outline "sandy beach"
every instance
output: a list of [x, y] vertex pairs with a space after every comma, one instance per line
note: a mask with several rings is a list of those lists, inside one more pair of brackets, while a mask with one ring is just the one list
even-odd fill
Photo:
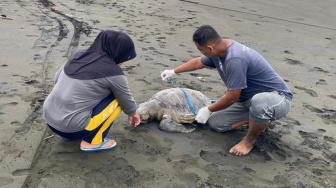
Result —
[[[183, 187], [321, 187], [336, 188], [336, 34], [335, 10], [336, 5], [335, 1], [291, 0], [276, 1], [258, 0], [252, 1], [242, 0], [170, 0], [122, 1], [100, 0], [71, 0], [67, 1], [55, 0], [1, 0], [0, 5], [0, 43], [0, 187], [9, 188], [54, 188], [147, 187], [151, 188], [164, 187], [178, 188]], [[191, 58], [201, 55], [192, 41], [192, 35], [196, 28], [204, 24], [210, 24], [223, 36], [240, 42], [260, 52], [287, 83], [294, 95], [291, 111], [285, 118], [274, 122], [258, 139], [254, 148], [248, 156], [242, 157], [233, 156], [227, 151], [246, 135], [246, 128], [224, 133], [217, 133], [205, 125], [188, 134], [169, 133], [158, 130], [158, 122], [143, 124], [136, 128], [131, 128], [127, 122], [127, 116], [123, 113], [113, 124], [109, 136], [117, 141], [117, 148], [112, 151], [88, 154], [80, 151], [78, 141], [66, 142], [46, 128], [41, 112], [43, 101], [53, 87], [53, 77], [57, 69], [64, 64], [73, 51], [90, 46], [101, 29], [114, 29], [123, 31], [130, 35], [136, 44], [137, 58], [122, 65], [137, 104], [147, 101], [155, 92], [172, 87], [184, 87], [200, 91], [212, 99], [217, 99], [225, 93], [226, 89], [216, 70], [205, 70], [177, 75], [173, 84], [163, 83], [160, 77], [160, 71], [178, 66]], [[50, 7], [55, 7], [56, 11], [52, 12]]]

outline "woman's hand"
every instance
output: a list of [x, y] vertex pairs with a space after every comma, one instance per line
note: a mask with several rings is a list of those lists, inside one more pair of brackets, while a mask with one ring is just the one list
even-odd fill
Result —
[[140, 115], [136, 113], [132, 115], [129, 115], [128, 120], [129, 120], [129, 124], [134, 127], [137, 127], [140, 123], [141, 122]]

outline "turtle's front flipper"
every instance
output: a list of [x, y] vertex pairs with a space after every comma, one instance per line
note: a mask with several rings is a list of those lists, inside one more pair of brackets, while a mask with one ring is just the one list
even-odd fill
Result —
[[172, 119], [170, 115], [164, 114], [166, 115], [163, 115], [162, 119], [159, 125], [160, 130], [167, 131], [167, 132], [182, 133], [189, 133], [195, 130], [196, 128], [191, 125], [189, 126], [185, 126], [182, 124], [178, 123]]

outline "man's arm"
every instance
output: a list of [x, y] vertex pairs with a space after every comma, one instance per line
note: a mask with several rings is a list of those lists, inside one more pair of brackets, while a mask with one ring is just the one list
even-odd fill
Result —
[[205, 68], [205, 65], [202, 63], [201, 58], [202, 57], [199, 57], [195, 58], [178, 67], [174, 69], [174, 71], [176, 74], [186, 72], [188, 72], [200, 69]]
[[231, 91], [227, 91], [225, 95], [221, 97], [218, 101], [208, 106], [209, 111], [213, 112], [225, 109], [232, 105], [233, 104], [238, 101], [241, 93], [241, 90], [229, 90]]

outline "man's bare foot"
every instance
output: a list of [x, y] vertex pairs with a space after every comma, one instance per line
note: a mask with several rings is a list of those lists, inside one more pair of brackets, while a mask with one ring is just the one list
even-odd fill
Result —
[[230, 149], [230, 153], [238, 156], [242, 156], [246, 155], [251, 151], [253, 147], [253, 143], [250, 142], [245, 139], [242, 139], [240, 142]]
[[[86, 142], [83, 140], [80, 145], [80, 148], [83, 149], [91, 149], [96, 148], [100, 146], [100, 144], [96, 145], [91, 144], [87, 142]], [[108, 141], [105, 145], [101, 147], [101, 149], [108, 148], [114, 145], [116, 145], [116, 142], [113, 140], [109, 140], [111, 141]]]

